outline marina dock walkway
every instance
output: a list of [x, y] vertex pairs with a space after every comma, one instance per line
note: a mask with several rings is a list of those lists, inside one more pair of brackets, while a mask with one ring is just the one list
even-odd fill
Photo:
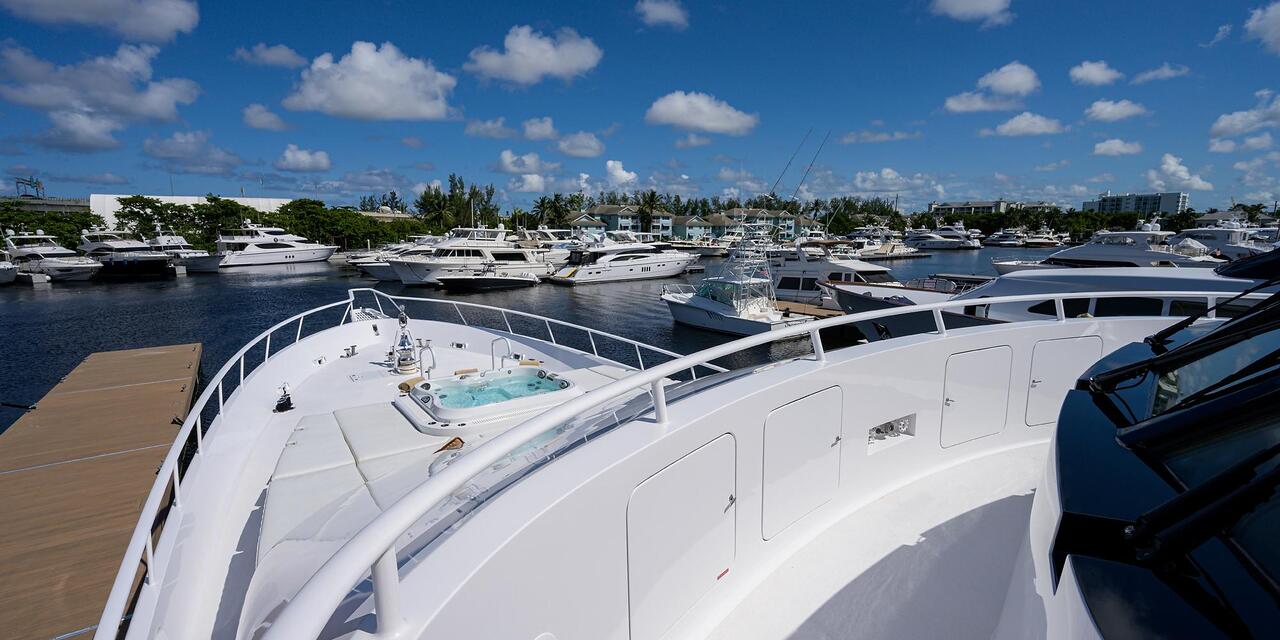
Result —
[[0, 603], [0, 634], [7, 638], [53, 638], [84, 630], [97, 623], [156, 472], [193, 400], [202, 346], [197, 343], [91, 354], [58, 384], [36, 406], [0, 435]]

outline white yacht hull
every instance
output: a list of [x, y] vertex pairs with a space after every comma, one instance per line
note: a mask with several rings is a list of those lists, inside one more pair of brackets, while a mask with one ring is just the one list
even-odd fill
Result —
[[88, 259], [71, 261], [54, 258], [45, 258], [45, 259], [26, 264], [21, 268], [22, 272], [43, 274], [49, 277], [51, 281], [86, 281], [92, 279], [102, 268], [101, 264]]
[[359, 263], [355, 265], [365, 276], [381, 281], [394, 282], [399, 282], [401, 279], [393, 267], [388, 262], [370, 262], [366, 263]]
[[183, 266], [188, 273], [209, 273], [218, 272], [224, 257], [215, 253], [207, 256], [184, 257], [186, 258], [173, 257], [173, 264], [176, 266]]
[[228, 252], [220, 263], [222, 267], [304, 263], [326, 261], [336, 251], [336, 247], [318, 245], [313, 248], [298, 248], [262, 249]]
[[0, 284], [7, 284], [12, 282], [16, 279], [17, 273], [17, 268], [9, 262], [2, 262], [0, 265]]
[[973, 250], [980, 249], [981, 245], [976, 241], [972, 240], [942, 239], [937, 239], [915, 240], [908, 239], [906, 242], [907, 246], [917, 249], [930, 250]]
[[683, 274], [686, 268], [698, 258], [694, 255], [671, 253], [673, 254], [658, 255], [651, 259], [643, 261], [629, 261], [615, 265], [608, 264], [591, 264], [578, 266], [570, 265], [562, 268], [551, 277], [551, 281], [563, 284], [580, 284], [638, 280], [674, 277]]
[[554, 269], [549, 263], [527, 262], [496, 263], [479, 260], [467, 262], [423, 261], [409, 260], [393, 260], [388, 262], [402, 283], [409, 285], [440, 285], [438, 278], [442, 276], [469, 276], [485, 270], [487, 266], [493, 265], [492, 273], [499, 276], [514, 276], [522, 274], [532, 274], [540, 278], [549, 276]]
[[734, 316], [698, 306], [689, 302], [690, 294], [665, 294], [660, 297], [667, 304], [674, 322], [716, 332], [739, 336], [747, 336], [765, 333], [812, 320], [810, 316], [794, 316], [775, 319], [753, 318]]

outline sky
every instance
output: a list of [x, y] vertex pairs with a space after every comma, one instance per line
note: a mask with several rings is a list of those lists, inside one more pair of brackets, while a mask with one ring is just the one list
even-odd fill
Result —
[[360, 195], [395, 190], [408, 197], [457, 173], [469, 181], [494, 184], [504, 207], [526, 207], [541, 194], [652, 189], [689, 196], [777, 194], [784, 198], [850, 196], [899, 198], [904, 211], [922, 210], [928, 202], [1003, 198], [1078, 206], [1100, 191], [1186, 191], [1198, 210], [1280, 199], [1280, 9], [1280, 2], [968, 0], [828, 2], [697, 2], [682, 0], [433, 3], [388, 1], [0, 0], [0, 164], [7, 176], [0, 193], [14, 193], [13, 175], [42, 178], [50, 196], [82, 197], [89, 193], [205, 194], [319, 198], [334, 204], [354, 204]]

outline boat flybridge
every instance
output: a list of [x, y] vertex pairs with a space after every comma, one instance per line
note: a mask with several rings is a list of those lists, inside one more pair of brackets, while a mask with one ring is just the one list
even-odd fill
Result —
[[[1071, 317], [1062, 310], [1076, 296], [1160, 296], [1161, 291], [998, 297], [988, 303], [1050, 301], [1058, 311], [1047, 319], [957, 328], [943, 311], [962, 309], [965, 300], [830, 318], [744, 338], [683, 357], [556, 320], [448, 301], [399, 298], [357, 289], [344, 299], [283, 321], [236, 353], [204, 389], [158, 472], [96, 632], [98, 638], [630, 638], [780, 639], [790, 637], [1234, 637], [1270, 635], [1280, 621], [1275, 601], [1276, 459], [1280, 430], [1275, 399], [1280, 300], [1267, 298], [1227, 323], [1211, 317]], [[926, 331], [851, 345], [831, 338], [843, 327], [911, 313], [933, 320]], [[812, 352], [725, 372], [712, 362], [796, 336], [808, 338]], [[1213, 305], [1222, 293], [1178, 291]]]
[[100, 276], [127, 277], [153, 277], [171, 275], [174, 271], [171, 256], [139, 240], [134, 233], [124, 230], [111, 230], [95, 228], [81, 231], [81, 244], [76, 248], [86, 256], [102, 264], [102, 269], [98, 272]]
[[4, 245], [18, 271], [24, 273], [46, 275], [52, 281], [88, 281], [102, 269], [102, 263], [78, 254], [74, 251], [61, 246], [55, 236], [47, 234], [42, 230], [38, 230], [33, 234], [11, 230], [5, 230]]
[[217, 272], [224, 256], [197, 249], [182, 236], [177, 234], [171, 229], [166, 232], [158, 227], [155, 235], [147, 240], [147, 244], [154, 249], [168, 255], [174, 265], [183, 267], [189, 272]]
[[224, 254], [222, 267], [319, 262], [326, 261], [337, 250], [337, 246], [314, 243], [304, 237], [292, 234], [281, 228], [258, 225], [245, 219], [243, 228], [225, 230], [219, 236], [216, 247], [218, 253]]
[[726, 263], [718, 275], [705, 278], [695, 285], [684, 284], [664, 285], [660, 298], [666, 303], [674, 321], [681, 324], [733, 335], [750, 335], [777, 330], [813, 320], [813, 316], [793, 313], [779, 309], [775, 298], [768, 260], [761, 254], [755, 257], [739, 256]]
[[1004, 274], [1019, 270], [1082, 267], [1183, 267], [1212, 268], [1224, 263], [1221, 259], [1208, 255], [1203, 246], [1195, 247], [1180, 247], [1171, 245], [1170, 240], [1175, 234], [1169, 231], [1162, 231], [1158, 224], [1146, 223], [1141, 229], [1132, 231], [1100, 231], [1087, 243], [1058, 251], [1041, 260], [994, 258], [992, 264], [997, 273]]

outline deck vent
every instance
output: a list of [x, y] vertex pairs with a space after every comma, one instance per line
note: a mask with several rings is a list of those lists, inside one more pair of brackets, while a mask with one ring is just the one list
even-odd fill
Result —
[[915, 413], [874, 426], [868, 430], [868, 454], [875, 453], [897, 444], [910, 440], [914, 437], [916, 429], [916, 415]]

